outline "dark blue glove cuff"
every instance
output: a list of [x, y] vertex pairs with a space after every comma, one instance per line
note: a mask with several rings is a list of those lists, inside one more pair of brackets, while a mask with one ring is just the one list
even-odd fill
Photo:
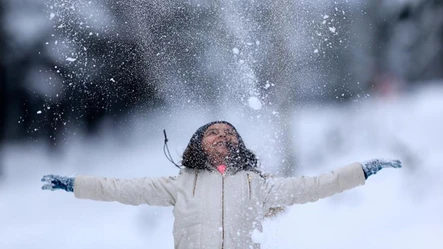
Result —
[[377, 173], [378, 171], [382, 169], [382, 163], [380, 160], [376, 159], [368, 161], [362, 163], [362, 166], [364, 173], [366, 179], [370, 176]]
[[66, 190], [68, 192], [74, 192], [74, 178], [69, 178], [71, 177], [59, 180], [62, 182], [62, 189]]

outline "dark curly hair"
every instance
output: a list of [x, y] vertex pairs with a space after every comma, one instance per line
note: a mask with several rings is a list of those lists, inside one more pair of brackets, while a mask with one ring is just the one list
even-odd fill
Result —
[[200, 169], [208, 169], [207, 162], [207, 156], [204, 152], [202, 148], [202, 142], [205, 131], [213, 124], [222, 123], [231, 126], [237, 135], [238, 143], [238, 148], [230, 159], [228, 166], [235, 168], [235, 172], [246, 170], [259, 172], [257, 168], [258, 168], [258, 160], [256, 156], [253, 152], [246, 148], [245, 144], [241, 137], [233, 125], [226, 121], [215, 121], [204, 125], [199, 128], [194, 134], [191, 138], [189, 143], [183, 154], [182, 159], [182, 165], [187, 168]]

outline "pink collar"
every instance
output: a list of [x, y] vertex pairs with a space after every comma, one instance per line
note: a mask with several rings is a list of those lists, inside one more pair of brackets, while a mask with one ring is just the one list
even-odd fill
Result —
[[220, 165], [216, 167], [218, 171], [222, 174], [224, 174], [226, 170], [227, 166], [225, 165]]

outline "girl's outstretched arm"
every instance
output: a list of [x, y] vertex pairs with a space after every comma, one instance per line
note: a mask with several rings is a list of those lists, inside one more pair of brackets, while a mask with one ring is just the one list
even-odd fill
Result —
[[160, 206], [169, 206], [175, 204], [176, 188], [176, 177], [141, 178], [129, 179], [120, 179], [100, 177], [85, 176], [67, 177], [55, 175], [45, 175], [41, 180], [47, 183], [41, 187], [44, 190], [55, 190], [62, 189], [68, 192], [74, 192], [75, 197], [82, 199], [88, 199], [102, 201], [116, 201], [124, 204], [133, 205], [137, 205], [144, 204]]
[[354, 163], [331, 172], [312, 177], [307, 177], [271, 178], [267, 180], [265, 187], [266, 191], [265, 202], [268, 207], [278, 207], [317, 201], [319, 199], [327, 197], [364, 184], [366, 179], [371, 175], [384, 168], [392, 167], [393, 168], [400, 168], [402, 163], [398, 160], [388, 160], [374, 159], [360, 163]]

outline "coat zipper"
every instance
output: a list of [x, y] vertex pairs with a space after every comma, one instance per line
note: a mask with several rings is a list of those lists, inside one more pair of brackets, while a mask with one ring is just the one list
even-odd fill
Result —
[[195, 175], [194, 184], [193, 193], [193, 197], [195, 197], [196, 187], [198, 175], [198, 170], [195, 170]]
[[224, 184], [225, 174], [226, 172], [222, 174], [222, 242], [221, 249], [224, 249], [225, 230], [224, 225], [225, 227], [224, 220]]
[[248, 190], [249, 198], [250, 200], [252, 195], [252, 191], [251, 180], [252, 182], [251, 176], [248, 172], [247, 174], [248, 186]]

